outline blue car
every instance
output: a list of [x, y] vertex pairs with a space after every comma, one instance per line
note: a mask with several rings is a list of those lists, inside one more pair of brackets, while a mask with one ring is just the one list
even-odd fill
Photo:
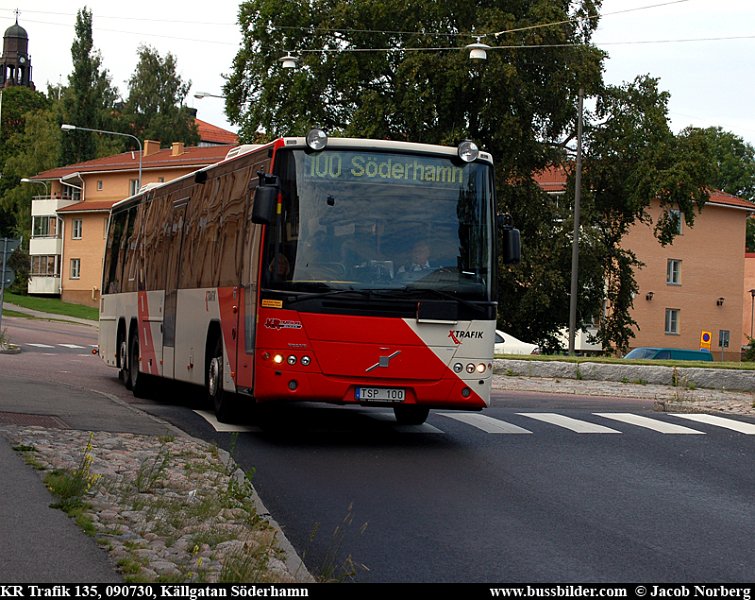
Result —
[[638, 359], [651, 360], [655, 359], [662, 360], [683, 360], [706, 361], [714, 361], [711, 352], [706, 350], [695, 350], [671, 348], [639, 347], [632, 350], [623, 357], [626, 359]]

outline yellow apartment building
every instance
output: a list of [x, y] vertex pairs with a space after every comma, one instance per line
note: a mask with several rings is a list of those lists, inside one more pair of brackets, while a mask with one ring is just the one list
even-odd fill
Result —
[[[649, 210], [653, 222], [635, 224], [624, 238], [623, 246], [633, 251], [644, 265], [634, 273], [640, 291], [634, 299], [631, 315], [637, 324], [631, 347], [648, 346], [700, 349], [704, 331], [709, 334], [714, 360], [740, 360], [742, 345], [746, 343], [751, 323], [752, 298], [750, 290], [755, 289], [755, 259], [745, 259], [746, 220], [755, 212], [755, 204], [716, 190], [696, 218], [693, 228], [681, 223], [679, 234], [670, 245], [662, 246], [653, 235], [653, 226], [661, 214], [660, 202], [654, 200]], [[562, 169], [548, 169], [535, 175], [536, 182], [546, 193], [559, 195], [565, 192], [566, 176]], [[728, 347], [719, 348], [719, 338], [728, 337]]]
[[[30, 294], [57, 295], [67, 302], [98, 306], [100, 297], [101, 274], [108, 217], [112, 205], [136, 192], [140, 162], [142, 173], [142, 186], [171, 180], [222, 160], [234, 145], [213, 143], [212, 139], [235, 140], [235, 134], [221, 136], [209, 134], [207, 124], [200, 123], [200, 138], [211, 139], [198, 147], [186, 147], [181, 143], [175, 142], [168, 148], [160, 148], [160, 142], [145, 140], [141, 157], [138, 152], [129, 152], [48, 170], [35, 175], [32, 179], [45, 185], [45, 194], [32, 198], [32, 234], [30, 240], [31, 269], [28, 290]], [[231, 133], [214, 127], [225, 135]]]
[[[693, 228], [680, 223], [680, 232], [671, 244], [662, 247], [652, 234], [653, 223], [635, 225], [624, 239], [623, 245], [634, 252], [645, 265], [635, 273], [639, 289], [631, 314], [639, 326], [632, 346], [654, 346], [699, 349], [705, 332], [709, 333], [714, 360], [740, 360], [743, 335], [745, 272], [745, 243], [746, 221], [755, 210], [755, 204], [718, 191], [712, 193], [704, 208], [696, 217]], [[649, 211], [654, 223], [661, 216], [659, 202], [654, 202]], [[729, 342], [725, 348], [719, 345], [719, 339]]]

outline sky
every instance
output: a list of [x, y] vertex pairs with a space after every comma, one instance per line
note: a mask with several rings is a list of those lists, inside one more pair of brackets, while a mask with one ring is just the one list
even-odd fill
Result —
[[[676, 133], [687, 126], [719, 126], [755, 144], [755, 1], [745, 0], [603, 0], [601, 24], [592, 41], [609, 53], [604, 75], [606, 83], [619, 85], [645, 73], [660, 78], [660, 88], [670, 93], [669, 112], [672, 128]], [[92, 10], [94, 42], [115, 85], [125, 97], [137, 60], [137, 48], [142, 44], [152, 46], [164, 57], [169, 51], [176, 57], [179, 76], [193, 84], [186, 103], [198, 110], [198, 118], [235, 131], [224, 115], [224, 100], [215, 97], [194, 98], [196, 91], [222, 95], [223, 74], [229, 74], [241, 37], [237, 22], [238, 0], [203, 1], [193, 0], [131, 0], [120, 2], [106, 0], [0, 0], [0, 29], [4, 30], [15, 22], [14, 9], [20, 9], [19, 23], [28, 33], [33, 79], [38, 89], [45, 91], [47, 83], [66, 83], [72, 68], [70, 52], [77, 10], [85, 6]]]

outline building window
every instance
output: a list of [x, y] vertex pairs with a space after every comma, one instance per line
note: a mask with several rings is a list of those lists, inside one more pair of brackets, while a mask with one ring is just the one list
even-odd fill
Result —
[[80, 258], [72, 258], [70, 261], [70, 279], [80, 279]]
[[669, 218], [675, 223], [675, 227], [674, 232], [681, 235], [683, 233], [682, 229], [682, 225], [683, 219], [681, 211], [677, 209], [670, 209], [669, 212]]
[[36, 217], [33, 217], [32, 232], [32, 237], [57, 237], [57, 225], [58, 219], [54, 216], [40, 216]]
[[138, 181], [137, 179], [133, 179], [129, 181], [129, 195], [133, 195], [137, 194], [139, 190], [138, 185]]
[[669, 259], [667, 262], [667, 272], [666, 283], [672, 285], [681, 285], [681, 260], [677, 259]]
[[103, 189], [103, 180], [97, 180], [97, 189], [98, 191], [102, 191]]
[[82, 234], [83, 226], [82, 219], [73, 219], [72, 235], [72, 239], [82, 239]]
[[33, 255], [31, 258], [31, 268], [30, 275], [38, 277], [58, 277], [58, 262], [59, 256], [55, 255]]
[[158, 177], [157, 179], [158, 183], [164, 183], [164, 177]]
[[667, 308], [665, 312], [665, 334], [670, 335], [679, 335], [679, 315], [680, 311], [679, 309]]

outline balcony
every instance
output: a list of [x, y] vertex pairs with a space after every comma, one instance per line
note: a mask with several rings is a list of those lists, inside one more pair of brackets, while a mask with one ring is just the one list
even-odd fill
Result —
[[28, 293], [33, 294], [61, 295], [61, 280], [60, 276], [32, 275], [29, 280], [28, 287]]
[[50, 216], [55, 215], [57, 210], [79, 202], [79, 200], [75, 200], [70, 197], [63, 198], [59, 197], [41, 196], [34, 196], [32, 200], [31, 212], [32, 216]]
[[59, 236], [33, 236], [29, 241], [29, 255], [61, 255], [63, 247], [63, 239]]

